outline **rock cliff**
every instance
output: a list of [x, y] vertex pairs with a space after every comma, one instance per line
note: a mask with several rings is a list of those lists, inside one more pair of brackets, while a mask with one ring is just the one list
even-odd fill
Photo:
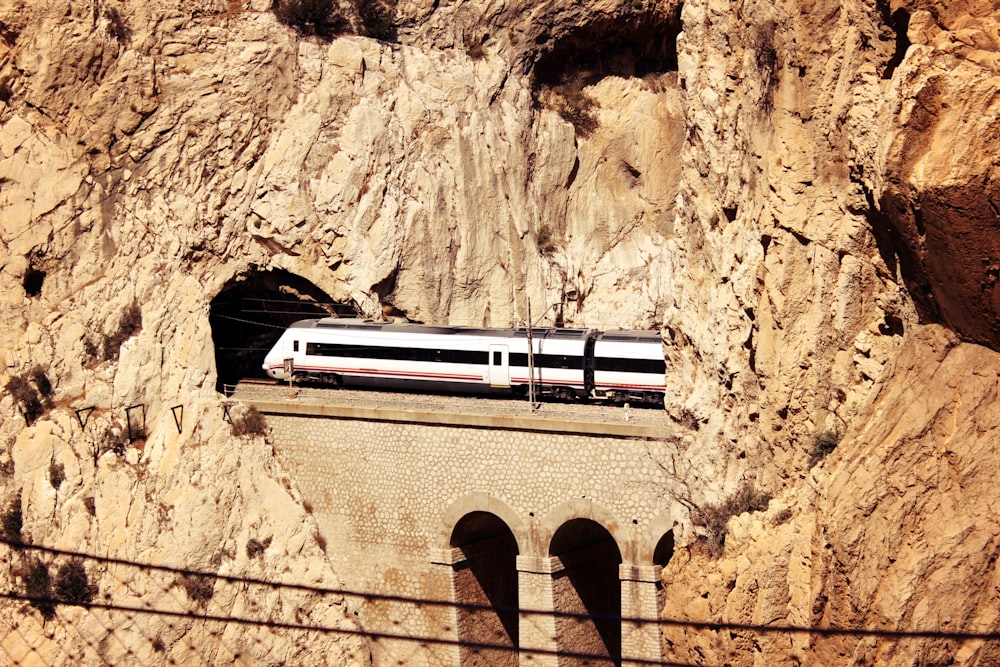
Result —
[[[142, 4], [1, 1], [0, 21], [0, 338], [8, 384], [40, 367], [52, 391], [35, 416], [10, 389], [3, 395], [4, 491], [22, 507], [25, 533], [45, 544], [88, 547], [116, 558], [168, 561], [194, 570], [278, 576], [284, 567], [322, 587], [336, 581], [311, 533], [310, 521], [264, 443], [234, 441], [223, 417], [213, 333], [213, 300], [250, 280], [269, 284], [273, 292], [348, 305], [366, 316], [504, 326], [534, 318], [581, 326], [661, 329], [668, 363], [665, 409], [687, 428], [685, 471], [674, 471], [691, 507], [712, 506], [749, 482], [775, 497], [768, 512], [734, 518], [718, 560], [701, 551], [703, 526], [687, 524], [665, 577], [669, 612], [698, 619], [899, 629], [989, 628], [996, 552], [988, 484], [1000, 314], [996, 174], [999, 11], [989, 2], [623, 0], [473, 3], [403, 0], [391, 8], [392, 34], [370, 35], [358, 6], [342, 6], [345, 25], [336, 37], [303, 36], [277, 20], [267, 1], [158, 0]], [[920, 639], [883, 645], [843, 636], [723, 639], [695, 634], [670, 635], [669, 654], [737, 664], [924, 664], [948, 652], [961, 664], [990, 664], [990, 645]], [[209, 628], [174, 623], [126, 634], [113, 651], [85, 633], [79, 649], [144, 657], [158, 648], [185, 662], [194, 647], [211, 647], [204, 659], [305, 650], [294, 633], [217, 639]], [[129, 430], [132, 405], [144, 409], [144, 446], [103, 447], [114, 430]], [[364, 660], [361, 646], [326, 635], [325, 655]], [[339, 608], [309, 612], [330, 624], [348, 613]], [[118, 585], [111, 569], [94, 573], [103, 591]], [[837, 449], [824, 460], [811, 451], [825, 436]], [[61, 625], [46, 647], [66, 645]]]

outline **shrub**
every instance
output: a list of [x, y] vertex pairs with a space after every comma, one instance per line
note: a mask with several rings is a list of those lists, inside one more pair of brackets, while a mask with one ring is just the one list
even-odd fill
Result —
[[65, 468], [63, 464], [58, 464], [53, 460], [51, 460], [49, 468], [49, 479], [51, 484], [54, 489], [58, 490], [62, 483], [66, 479]]
[[99, 459], [103, 454], [109, 451], [113, 452], [120, 458], [124, 457], [128, 446], [128, 438], [123, 428], [116, 425], [109, 425], [101, 438], [96, 440], [92, 446], [93, 460], [95, 467]]
[[573, 124], [576, 136], [583, 138], [590, 137], [600, 124], [594, 114], [598, 103], [583, 90], [584, 82], [580, 80], [574, 80], [555, 87], [551, 90], [556, 96], [555, 109], [563, 119]]
[[142, 329], [142, 314], [141, 309], [137, 302], [133, 301], [123, 312], [117, 328], [111, 335], [105, 337], [103, 347], [103, 360], [110, 361], [118, 358], [122, 344]]
[[349, 25], [337, 8], [334, 0], [275, 0], [272, 6], [272, 11], [280, 22], [296, 30], [299, 34], [308, 35], [315, 35], [327, 38], [331, 38], [348, 30]]
[[214, 593], [214, 578], [208, 575], [204, 575], [195, 573], [187, 573], [180, 576], [178, 583], [185, 591], [189, 599], [197, 604], [202, 605], [212, 598]]
[[538, 229], [536, 235], [536, 244], [540, 253], [547, 256], [552, 254], [556, 248], [553, 231], [548, 224], [542, 224]]
[[397, 37], [397, 25], [395, 19], [395, 2], [388, 0], [358, 0], [358, 11], [367, 35], [385, 41], [395, 41]]
[[251, 406], [241, 415], [234, 419], [231, 424], [231, 434], [238, 437], [249, 436], [266, 435], [267, 431], [267, 424], [262, 414], [255, 408]]
[[107, 29], [109, 36], [114, 37], [119, 44], [126, 44], [130, 42], [132, 34], [131, 30], [115, 7], [106, 8], [105, 15], [108, 21], [108, 25]]
[[23, 526], [23, 515], [20, 496], [16, 496], [9, 501], [8, 506], [0, 519], [0, 531], [3, 539], [11, 544], [17, 545], [22, 544], [22, 538], [21, 533]]
[[55, 608], [51, 585], [51, 581], [47, 565], [38, 558], [31, 558], [27, 563], [22, 573], [22, 580], [25, 595], [29, 598], [29, 603], [38, 610], [46, 621], [55, 616]]
[[710, 505], [696, 510], [692, 515], [692, 522], [705, 528], [705, 547], [710, 557], [717, 558], [722, 555], [730, 518], [749, 512], [761, 511], [766, 509], [770, 500], [770, 495], [757, 491], [752, 483], [747, 482], [733, 495], [718, 505]]
[[262, 555], [270, 545], [272, 540], [269, 536], [263, 542], [253, 538], [249, 540], [246, 546], [246, 552], [249, 559], [254, 559]]
[[34, 384], [42, 398], [46, 401], [47, 407], [51, 408], [51, 400], [54, 394], [54, 390], [44, 370], [40, 365], [36, 365], [28, 373], [32, 383]]
[[72, 559], [62, 565], [57, 572], [55, 580], [55, 596], [58, 600], [74, 604], [89, 604], [96, 594], [95, 587], [90, 584], [83, 562], [79, 559]]
[[95, 362], [99, 361], [100, 353], [99, 346], [89, 337], [85, 337], [83, 341], [85, 359], [84, 360], [84, 364], [92, 364]]
[[37, 391], [24, 376], [12, 376], [4, 388], [15, 399], [28, 425], [32, 424], [45, 413], [40, 396]]
[[814, 465], [834, 451], [842, 438], [842, 434], [837, 430], [828, 430], [821, 432], [817, 432], [813, 437], [809, 453], [811, 465]]

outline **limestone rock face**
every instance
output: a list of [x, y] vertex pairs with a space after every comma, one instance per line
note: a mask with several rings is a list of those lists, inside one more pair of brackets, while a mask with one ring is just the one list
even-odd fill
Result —
[[[820, 550], [815, 537], [862, 519], [847, 499], [876, 491], [838, 469], [895, 464], [880, 453], [897, 435], [877, 429], [875, 407], [915, 386], [935, 400], [951, 391], [893, 361], [904, 344], [914, 360], [941, 335], [968, 370], [998, 347], [996, 152], [997, 11], [991, 3], [614, 0], [464, 3], [401, 0], [395, 7], [396, 41], [368, 38], [356, 6], [342, 6], [350, 32], [330, 40], [302, 36], [276, 20], [267, 1], [159, 0], [143, 3], [0, 0], [0, 343], [8, 381], [39, 366], [53, 385], [52, 404], [28, 427], [10, 390], [0, 398], [0, 435], [9, 450], [3, 489], [20, 500], [33, 540], [85, 546], [116, 556], [170, 558], [187, 567], [279, 569], [279, 561], [322, 582], [336, 578], [313, 543], [310, 524], [264, 444], [234, 447], [216, 390], [215, 349], [242, 343], [212, 340], [211, 301], [235, 281], [261, 273], [285, 271], [366, 316], [504, 327], [534, 319], [584, 327], [661, 329], [667, 363], [666, 411], [689, 428], [671, 502], [694, 508], [717, 503], [747, 481], [779, 498], [765, 521], [734, 519], [723, 560], [710, 567], [694, 552], [702, 528], [685, 523], [670, 577], [700, 581], [699, 568], [718, 567], [720, 589], [688, 598], [670, 593], [671, 610], [769, 623], [874, 622], [874, 611], [846, 612], [882, 562], [891, 544], [848, 530]], [[126, 407], [145, 407], [147, 444], [93, 458], [87, 448], [127, 422]], [[936, 485], [910, 512], [909, 536], [958, 493]], [[811, 473], [810, 442], [828, 432], [844, 437], [836, 454]], [[929, 435], [897, 444], [914, 463], [937, 456], [940, 439]], [[844, 650], [840, 640], [794, 640], [803, 662]], [[915, 588], [894, 601], [893, 624], [925, 617]], [[928, 558], [898, 572], [907, 587], [948, 561]], [[989, 433], [988, 418], [963, 410], [954, 433]], [[273, 561], [243, 559], [248, 541], [272, 536]], [[246, 476], [239, 488], [221, 487], [216, 469]], [[670, 639], [683, 655], [704, 640], [684, 635]], [[767, 640], [766, 665], [783, 658], [787, 647]], [[53, 460], [66, 468], [58, 490], [47, 477]], [[880, 500], [888, 518], [903, 511], [900, 497]], [[141, 328], [124, 327], [133, 304], [141, 311]], [[330, 655], [363, 656], [331, 639]], [[282, 636], [254, 645], [264, 652], [292, 640]], [[187, 416], [179, 434], [171, 409], [181, 404]], [[75, 412], [92, 407], [94, 418], [82, 428]], [[906, 662], [903, 649], [875, 657]], [[774, 561], [767, 573], [746, 562]], [[967, 576], [988, 576], [979, 562]]]
[[[951, 331], [932, 326], [919, 328], [907, 340], [869, 402], [833, 453], [794, 492], [772, 501], [767, 511], [731, 518], [723, 556], [713, 560], [697, 547], [681, 551], [665, 570], [666, 613], [693, 620], [710, 619], [753, 627], [729, 631], [666, 631], [669, 656], [680, 662], [703, 659], [709, 664], [916, 665], [939, 661], [963, 665], [990, 665], [998, 659], [994, 642], [963, 641], [954, 634], [994, 632], [997, 620], [997, 518], [990, 508], [998, 502], [994, 469], [997, 423], [993, 408], [1000, 375], [1000, 356], [977, 345], [959, 342]], [[807, 633], [809, 627], [828, 633]]]

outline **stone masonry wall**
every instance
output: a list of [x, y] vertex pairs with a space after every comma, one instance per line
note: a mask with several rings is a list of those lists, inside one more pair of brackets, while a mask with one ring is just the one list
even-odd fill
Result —
[[[682, 510], [665, 484], [663, 464], [679, 453], [672, 439], [605, 437], [559, 433], [267, 414], [278, 455], [298, 485], [308, 509], [315, 513], [329, 557], [347, 590], [403, 598], [448, 602], [452, 595], [449, 558], [451, 532], [457, 522], [471, 511], [488, 511], [502, 518], [517, 539], [519, 562], [548, 558], [548, 546], [554, 532], [572, 518], [595, 520], [614, 537], [622, 557], [623, 571], [635, 566], [652, 569], [652, 552], [662, 535], [676, 526]], [[415, 637], [448, 637], [454, 617], [448, 607], [427, 606], [396, 600], [349, 598], [356, 599], [362, 627], [374, 633], [388, 632]], [[411, 641], [381, 642], [383, 663], [452, 662], [451, 646], [431, 647], [426, 655]]]

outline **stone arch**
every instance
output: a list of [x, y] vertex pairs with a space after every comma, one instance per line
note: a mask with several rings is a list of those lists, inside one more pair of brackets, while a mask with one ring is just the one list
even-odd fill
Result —
[[500, 517], [490, 512], [475, 510], [460, 517], [452, 532], [449, 545], [461, 554], [454, 559], [452, 583], [453, 598], [456, 603], [455, 625], [458, 642], [459, 664], [465, 667], [518, 666], [519, 612], [517, 559], [518, 553], [517, 541], [509, 527]]
[[475, 512], [482, 512], [495, 515], [509, 528], [516, 541], [519, 554], [525, 554], [528, 546], [527, 530], [520, 518], [506, 503], [485, 493], [477, 492], [462, 497], [453, 502], [444, 512], [437, 540], [440, 547], [446, 549], [452, 548], [452, 538], [455, 530], [461, 520], [466, 516]]
[[613, 538], [624, 562], [635, 562], [635, 546], [633, 538], [625, 527], [613, 513], [590, 500], [584, 499], [576, 499], [562, 504], [550, 510], [540, 522], [539, 540], [542, 553], [548, 553], [551, 541], [558, 529], [568, 522], [574, 519], [588, 519], [603, 527]]
[[638, 546], [636, 562], [637, 565], [658, 565], [662, 567], [665, 563], [657, 563], [657, 550], [660, 549], [662, 561], [663, 549], [668, 548], [664, 540], [669, 539], [672, 545], [678, 536], [679, 523], [676, 517], [673, 513], [657, 516], [650, 521]]
[[590, 518], [570, 518], [555, 531], [549, 544], [549, 554], [557, 566], [553, 568], [552, 593], [557, 649], [566, 659], [560, 659], [560, 664], [599, 665], [621, 665], [622, 643], [622, 590], [621, 575], [622, 553], [614, 537], [604, 526]]

